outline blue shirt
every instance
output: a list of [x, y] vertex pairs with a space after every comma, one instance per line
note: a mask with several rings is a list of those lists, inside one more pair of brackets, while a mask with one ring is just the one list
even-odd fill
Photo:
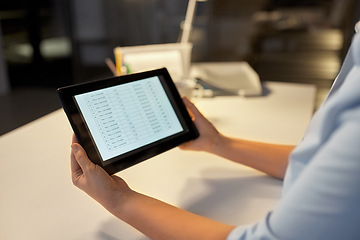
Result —
[[324, 104], [314, 115], [306, 130], [303, 140], [290, 155], [289, 164], [284, 179], [283, 196], [277, 207], [260, 221], [252, 225], [246, 226], [240, 226], [234, 229], [226, 239], [231, 240], [246, 240], [250, 239], [265, 240], [319, 240], [360, 239], [360, 35], [356, 33], [341, 70]]

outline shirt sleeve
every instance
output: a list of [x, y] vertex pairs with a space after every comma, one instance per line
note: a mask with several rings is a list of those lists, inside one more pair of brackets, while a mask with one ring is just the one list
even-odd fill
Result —
[[287, 240], [315, 240], [324, 239], [328, 240], [349, 239], [360, 239], [360, 121], [360, 103], [354, 103], [352, 107], [341, 113], [338, 124], [332, 133], [316, 153], [281, 201], [276, 209], [259, 222], [253, 225], [240, 227], [233, 230], [227, 240], [246, 240], [251, 239], [272, 240], [276, 239]]
[[272, 240], [279, 240], [272, 232], [269, 226], [269, 220], [272, 213], [270, 212], [269, 212], [264, 219], [254, 224], [246, 226], [240, 226], [236, 228], [231, 232], [227, 238], [227, 240], [247, 240], [251, 239]]

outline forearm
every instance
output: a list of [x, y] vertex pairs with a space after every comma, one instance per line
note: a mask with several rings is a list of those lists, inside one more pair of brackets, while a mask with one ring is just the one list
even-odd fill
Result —
[[215, 145], [210, 152], [212, 153], [225, 158], [233, 161], [253, 168], [275, 177], [281, 179], [283, 179], [288, 163], [289, 155], [294, 148], [294, 146], [271, 144], [258, 142], [254, 142], [245, 140], [230, 138], [220, 134]]
[[234, 227], [211, 220], [180, 209], [150, 197], [134, 192], [125, 199], [127, 200], [121, 199], [122, 203], [114, 205], [114, 209], [107, 209], [113, 214], [137, 229], [153, 240], [166, 240], [170, 239], [174, 240], [181, 239], [191, 240], [192, 239], [197, 240], [204, 239], [208, 240], [215, 239], [225, 239]]
[[184, 98], [183, 100], [186, 106], [191, 113], [194, 119], [193, 121], [198, 129], [200, 134], [199, 138], [181, 145], [180, 148], [185, 150], [206, 151], [253, 168], [275, 177], [283, 179], [288, 163], [288, 158], [290, 153], [294, 148], [294, 146], [289, 146], [254, 142], [238, 139], [228, 138], [219, 133], [215, 128], [198, 110], [188, 99]]

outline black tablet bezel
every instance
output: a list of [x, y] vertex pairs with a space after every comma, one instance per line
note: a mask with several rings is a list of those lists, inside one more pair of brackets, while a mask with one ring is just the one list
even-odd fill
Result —
[[[132, 166], [175, 147], [183, 143], [197, 138], [199, 134], [175, 86], [166, 68], [162, 68], [155, 70], [105, 79], [64, 87], [57, 89], [57, 93], [60, 99], [63, 108], [66, 114], [76, 136], [79, 142], [85, 149], [90, 159], [96, 164], [104, 168], [106, 172], [110, 175]], [[183, 131], [159, 140], [121, 155], [119, 155], [109, 160], [103, 161], [98, 151], [95, 143], [74, 98], [77, 95], [105, 88], [119, 85], [148, 78], [158, 76], [168, 98], [183, 128]]]

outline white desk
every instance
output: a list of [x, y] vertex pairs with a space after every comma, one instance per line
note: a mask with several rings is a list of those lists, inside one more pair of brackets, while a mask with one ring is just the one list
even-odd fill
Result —
[[[70, 178], [69, 157], [72, 131], [63, 111], [59, 110], [0, 137], [0, 160], [2, 165], [0, 169], [0, 239], [10, 240], [15, 239], [58, 240], [84, 239], [111, 240], [116, 239], [133, 240], [143, 240], [147, 238], [111, 215], [92, 199], [72, 185]], [[206, 153], [190, 152], [174, 149], [124, 171], [119, 174], [134, 189], [182, 208], [216, 220], [236, 225], [250, 223], [259, 219], [278, 203], [281, 193], [281, 181], [266, 176], [259, 172]], [[206, 116], [210, 118], [220, 131], [230, 135], [255, 140], [263, 140], [269, 142], [296, 144], [301, 140], [303, 132], [312, 114], [316, 90], [314, 86], [278, 83], [266, 83], [271, 93], [264, 97], [249, 98], [221, 97], [200, 100], [196, 103]]]

